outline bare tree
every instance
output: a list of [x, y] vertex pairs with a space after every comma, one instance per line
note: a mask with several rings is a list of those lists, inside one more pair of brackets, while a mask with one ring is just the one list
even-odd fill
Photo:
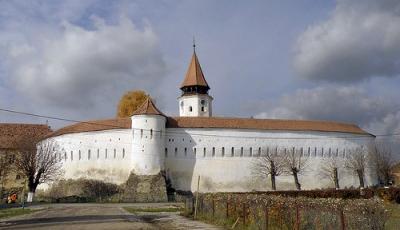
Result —
[[6, 152], [2, 153], [0, 151], [1, 156], [0, 154], [0, 186], [1, 184], [0, 196], [2, 196], [4, 188], [4, 186], [6, 179], [9, 174], [11, 167], [10, 160], [9, 160]]
[[31, 143], [25, 145], [20, 148], [20, 155], [16, 159], [16, 167], [26, 176], [29, 190], [27, 202], [32, 202], [33, 197], [37, 187], [39, 184], [52, 181], [61, 175], [61, 157], [60, 151], [58, 146], [55, 142], [51, 141], [43, 141], [36, 144]]
[[350, 151], [345, 160], [345, 167], [353, 172], [359, 179], [360, 187], [364, 188], [365, 184], [364, 180], [366, 167], [367, 167], [368, 159], [368, 150], [365, 148], [357, 148], [352, 151]]
[[308, 159], [308, 157], [303, 154], [303, 149], [301, 148], [302, 149], [296, 151], [294, 147], [290, 150], [285, 149], [284, 160], [284, 168], [286, 173], [293, 176], [295, 185], [297, 190], [301, 190], [301, 185], [297, 176], [303, 173], [307, 167]]
[[328, 178], [334, 185], [336, 189], [339, 189], [340, 188], [339, 181], [339, 170], [341, 167], [341, 163], [338, 158], [339, 157], [333, 156], [331, 156], [322, 163], [320, 170], [320, 174], [322, 178]]
[[392, 169], [396, 162], [394, 160], [390, 146], [383, 144], [385, 143], [379, 142], [381, 143], [376, 143], [372, 146], [370, 146], [371, 150], [371, 160], [373, 163], [374, 169], [376, 170], [376, 174], [378, 178], [379, 183], [384, 185], [385, 186], [389, 185], [391, 180], [393, 176], [392, 173]]
[[278, 154], [278, 148], [275, 149], [275, 153], [269, 151], [269, 148], [267, 148], [267, 152], [258, 157], [253, 159], [251, 166], [251, 170], [252, 174], [256, 176], [261, 178], [265, 178], [270, 177], [271, 181], [271, 188], [272, 190], [276, 190], [276, 176], [278, 176], [282, 174], [284, 167], [283, 163], [283, 159], [284, 159], [281, 154]]

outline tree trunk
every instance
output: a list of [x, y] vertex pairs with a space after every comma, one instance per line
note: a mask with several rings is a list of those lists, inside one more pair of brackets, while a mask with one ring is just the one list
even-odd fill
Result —
[[339, 183], [338, 173], [338, 169], [336, 168], [335, 167], [333, 172], [334, 174], [334, 180], [335, 188], [338, 189], [340, 188]]
[[358, 178], [359, 176], [360, 187], [363, 188], [364, 188], [364, 172], [363, 174], [362, 170], [357, 170]]
[[271, 171], [270, 173], [271, 177], [271, 184], [272, 190], [274, 190], [275, 192], [276, 188], [276, 170], [275, 166], [274, 161], [270, 161], [270, 165]]
[[29, 191], [28, 194], [27, 198], [27, 202], [30, 203], [33, 201], [34, 193], [34, 192]]
[[271, 184], [272, 190], [274, 190], [275, 192], [276, 188], [276, 179], [274, 174], [271, 174]]
[[298, 174], [296, 169], [292, 169], [292, 173], [294, 178], [294, 180], [296, 187], [297, 190], [301, 190], [301, 186], [298, 179]]

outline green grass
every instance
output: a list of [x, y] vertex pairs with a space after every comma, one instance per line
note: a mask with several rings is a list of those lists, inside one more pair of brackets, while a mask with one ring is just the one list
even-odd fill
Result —
[[156, 213], [157, 212], [179, 212], [184, 210], [180, 207], [148, 207], [144, 208], [130, 207], [124, 207], [125, 210], [131, 213], [146, 212]]
[[399, 229], [400, 223], [400, 204], [394, 204], [390, 203], [385, 205], [387, 209], [389, 212], [389, 218], [387, 222], [386, 221], [385, 229], [390, 230]]
[[0, 219], [10, 217], [16, 216], [23, 215], [35, 212], [36, 210], [25, 209], [19, 208], [11, 208], [7, 209], [0, 209]]

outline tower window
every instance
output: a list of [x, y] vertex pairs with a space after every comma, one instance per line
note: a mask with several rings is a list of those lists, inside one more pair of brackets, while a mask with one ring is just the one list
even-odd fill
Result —
[[189, 106], [189, 112], [192, 112], [192, 106]]
[[196, 156], [197, 151], [196, 148], [193, 148], [194, 155]]

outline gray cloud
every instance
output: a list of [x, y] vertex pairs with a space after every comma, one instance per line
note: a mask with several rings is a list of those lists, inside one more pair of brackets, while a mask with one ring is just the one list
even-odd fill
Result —
[[294, 60], [294, 66], [298, 73], [305, 78], [331, 81], [354, 82], [377, 76], [390, 77], [400, 75], [400, 1], [394, 0], [339, 0], [335, 10], [329, 19], [321, 23], [309, 27], [299, 38], [295, 47], [296, 53]]
[[106, 104], [110, 108], [110, 101], [115, 102], [126, 89], [142, 88], [151, 91], [156, 88], [156, 84], [166, 73], [166, 65], [158, 48], [158, 38], [149, 24], [142, 29], [137, 28], [130, 19], [122, 16], [116, 24], [107, 24], [101, 18], [92, 17], [93, 28], [89, 29], [64, 21], [60, 28], [55, 29], [44, 35], [38, 34], [29, 34], [21, 39], [1, 41], [0, 46], [3, 56], [7, 61], [7, 71], [10, 75], [3, 75], [3, 81], [33, 103], [65, 109], [78, 108], [91, 108]]
[[330, 120], [355, 123], [373, 133], [378, 134], [400, 132], [400, 103], [379, 97], [370, 97], [364, 90], [354, 87], [339, 87], [328, 86], [324, 87], [319, 87], [312, 89], [307, 89], [299, 90], [292, 94], [288, 94], [282, 97], [278, 103], [269, 110], [258, 114], [256, 117], [261, 118], [273, 118], [304, 119]]

